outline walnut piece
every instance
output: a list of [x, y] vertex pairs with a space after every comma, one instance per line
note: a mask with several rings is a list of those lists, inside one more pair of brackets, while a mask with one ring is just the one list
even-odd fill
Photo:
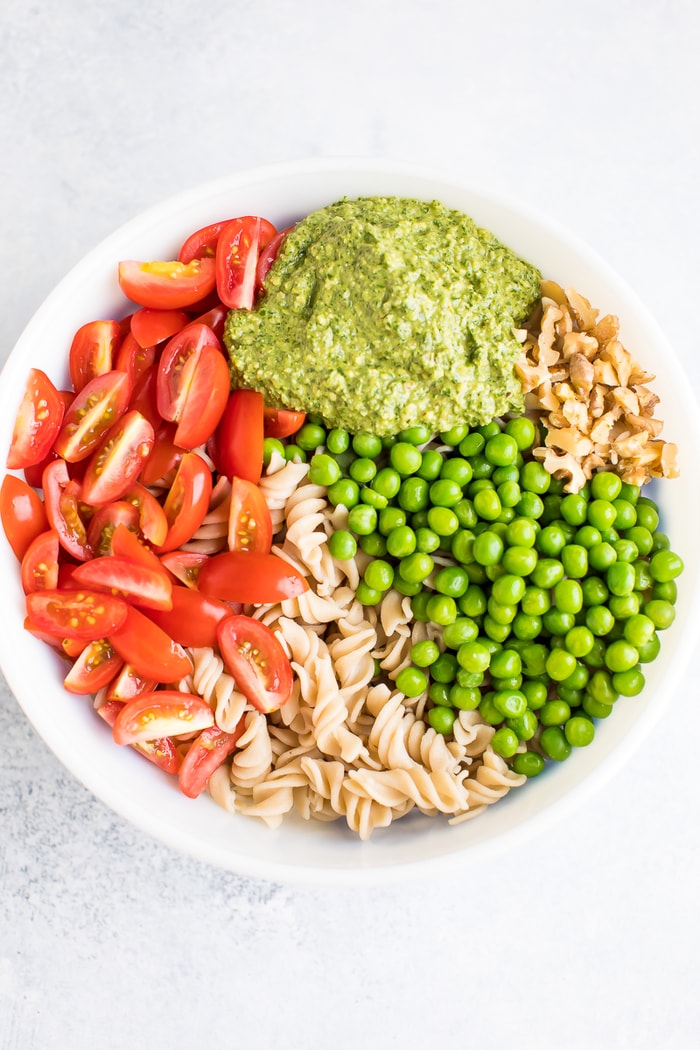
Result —
[[523, 348], [516, 369], [526, 394], [526, 408], [546, 429], [544, 444], [533, 452], [551, 474], [566, 479], [565, 492], [578, 492], [597, 469], [614, 470], [624, 481], [641, 486], [655, 477], [678, 477], [677, 446], [659, 439], [664, 424], [653, 415], [660, 398], [646, 385], [656, 377], [642, 369], [619, 340], [619, 320], [611, 314], [598, 319], [598, 312], [579, 292], [548, 281], [542, 283], [540, 300], [525, 327], [517, 333]]

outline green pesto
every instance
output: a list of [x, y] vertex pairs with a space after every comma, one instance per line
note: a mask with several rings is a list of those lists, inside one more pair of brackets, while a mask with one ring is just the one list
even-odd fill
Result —
[[538, 297], [541, 274], [466, 215], [437, 203], [388, 196], [339, 201], [309, 215], [290, 232], [267, 278], [265, 294], [253, 311], [230, 311], [224, 335], [235, 385], [262, 390], [267, 404], [319, 414], [329, 426], [388, 435], [418, 423], [442, 432], [460, 423], [479, 424], [522, 407], [521, 386], [512, 368], [521, 350], [512, 330], [525, 320]]

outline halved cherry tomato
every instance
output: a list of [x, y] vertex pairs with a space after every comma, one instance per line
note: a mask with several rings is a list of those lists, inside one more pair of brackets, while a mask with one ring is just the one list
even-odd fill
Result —
[[60, 637], [45, 631], [41, 628], [34, 624], [30, 617], [26, 616], [23, 622], [23, 626], [26, 631], [31, 634], [39, 640], [49, 645], [57, 651], [59, 655], [64, 655], [61, 645], [62, 641]]
[[296, 433], [302, 426], [306, 417], [306, 413], [282, 409], [277, 409], [265, 407], [264, 412], [264, 436], [280, 439], [288, 437]]
[[32, 368], [29, 373], [23, 396], [15, 421], [11, 444], [7, 459], [7, 468], [18, 469], [29, 467], [42, 462], [49, 453], [60, 429], [64, 411], [64, 404], [55, 386], [41, 369]]
[[262, 394], [258, 391], [238, 389], [233, 391], [229, 398], [216, 434], [216, 450], [218, 470], [232, 481], [235, 475], [256, 484], [261, 478], [263, 463], [264, 427], [264, 403]]
[[69, 353], [69, 371], [72, 385], [77, 394], [85, 384], [96, 376], [109, 372], [113, 367], [116, 354], [122, 338], [120, 322], [112, 320], [96, 320], [88, 323], [79, 328], [73, 338]]
[[165, 542], [158, 548], [161, 553], [178, 548], [191, 539], [201, 524], [208, 510], [212, 487], [212, 476], [208, 464], [195, 452], [185, 452], [182, 456], [175, 478], [163, 506], [169, 526]]
[[67, 691], [81, 695], [92, 694], [109, 684], [122, 667], [123, 661], [105, 638], [89, 642], [81, 651], [64, 680], [64, 686]]
[[50, 528], [35, 538], [27, 549], [21, 563], [21, 582], [25, 594], [44, 589], [52, 590], [58, 588], [59, 566], [58, 562], [59, 550], [59, 539], [57, 533]]
[[46, 511], [49, 523], [58, 535], [60, 543], [68, 553], [80, 561], [86, 561], [93, 553], [80, 508], [81, 488], [77, 481], [70, 479], [65, 461], [59, 458], [48, 464], [44, 471], [42, 481]]
[[16, 557], [20, 562], [31, 542], [49, 526], [44, 504], [34, 489], [24, 480], [12, 474], [6, 474], [0, 487], [0, 516], [4, 531]]
[[159, 573], [167, 582], [172, 588], [172, 581], [168, 572], [161, 562], [160, 558], [145, 544], [139, 538], [135, 531], [131, 530], [128, 525], [118, 524], [112, 532], [110, 553], [119, 558], [125, 559], [149, 569], [151, 573]]
[[164, 424], [158, 410], [157, 401], [157, 390], [158, 368], [155, 362], [145, 370], [137, 379], [133, 391], [129, 407], [138, 411], [149, 421], [157, 433]]
[[125, 618], [121, 626], [111, 632], [107, 632], [111, 644], [127, 663], [133, 666], [138, 673], [157, 682], [167, 683], [178, 681], [190, 672], [192, 668], [191, 660], [184, 649], [143, 613], [133, 607], [125, 604], [126, 611]]
[[114, 533], [119, 526], [135, 534], [139, 527], [139, 518], [138, 509], [131, 503], [124, 501], [116, 501], [97, 508], [87, 528], [87, 543], [94, 556], [97, 557], [114, 553], [112, 544]]
[[206, 442], [218, 425], [226, 406], [230, 391], [230, 371], [218, 340], [211, 329], [202, 324], [191, 324], [179, 332], [164, 348], [158, 367], [157, 388], [157, 404], [159, 413], [164, 420], [178, 422], [173, 442], [182, 448], [191, 449]]
[[223, 340], [226, 318], [228, 314], [228, 308], [219, 302], [218, 302], [200, 316], [195, 319], [195, 323], [201, 323], [212, 329], [219, 341]]
[[[167, 736], [156, 740], [137, 742], [132, 745], [133, 749], [155, 764], [167, 773], [174, 775], [178, 774], [181, 762], [180, 755], [174, 743]], [[113, 727], [120, 712], [126, 704], [115, 699], [108, 699], [97, 708], [97, 712], [109, 726]]]
[[136, 311], [131, 317], [131, 332], [139, 345], [143, 348], [153, 347], [174, 335], [188, 324], [190, 320], [189, 315], [183, 310], [157, 310], [145, 307]]
[[63, 638], [61, 642], [61, 649], [66, 656], [72, 660], [76, 660], [85, 647], [85, 643], [83, 639], [71, 638]]
[[234, 477], [231, 490], [228, 536], [228, 546], [230, 550], [259, 553], [269, 553], [272, 541], [272, 524], [270, 512], [261, 489], [256, 485], [242, 478]]
[[217, 625], [231, 613], [231, 607], [224, 602], [212, 597], [207, 596], [192, 588], [180, 585], [172, 586], [171, 599], [171, 606], [170, 610], [150, 609], [147, 615], [170, 636], [173, 640], [186, 647], [214, 647], [217, 643]]
[[159, 564], [157, 569], [114, 555], [92, 559], [79, 566], [73, 573], [73, 579], [80, 584], [91, 589], [117, 595], [141, 607], [152, 609], [170, 609], [172, 604], [171, 594], [172, 584]]
[[82, 639], [89, 641], [104, 637], [119, 629], [125, 622], [129, 608], [123, 600], [117, 597], [85, 589], [67, 590], [53, 589], [32, 592], [26, 596], [27, 613], [31, 620], [39, 629], [62, 638]]
[[197, 798], [205, 788], [211, 775], [235, 750], [245, 727], [244, 719], [241, 719], [234, 733], [226, 733], [217, 726], [213, 725], [203, 730], [190, 746], [182, 762], [179, 773], [179, 784], [181, 791], [188, 797]]
[[282, 244], [293, 227], [291, 226], [277, 233], [268, 244], [268, 245], [261, 250], [257, 264], [256, 277], [256, 285], [258, 290], [264, 289], [265, 280], [270, 269], [278, 254]]
[[164, 542], [168, 528], [168, 523], [162, 506], [148, 489], [137, 481], [124, 496], [124, 501], [132, 504], [136, 507], [139, 517], [139, 529], [144, 538], [151, 543], [157, 546]]
[[216, 248], [222, 229], [233, 220], [227, 219], [210, 224], [196, 231], [185, 240], [178, 254], [178, 260], [183, 263], [188, 263], [197, 258], [210, 257], [216, 257]]
[[142, 347], [130, 331], [124, 339], [116, 356], [115, 369], [126, 372], [130, 379], [134, 392], [145, 374], [154, 364], [156, 357], [156, 345]]
[[68, 462], [77, 462], [88, 457], [92, 453], [106, 433], [125, 412], [131, 396], [131, 382], [126, 372], [115, 370], [95, 377], [83, 386], [64, 416], [61, 428], [54, 444], [55, 451]]
[[258, 258], [261, 251], [270, 242], [277, 232], [274, 226], [266, 220], [255, 216], [244, 216], [231, 220], [220, 232], [216, 249], [216, 287], [220, 299], [227, 307], [248, 309], [252, 308], [255, 295]]
[[128, 702], [118, 715], [113, 728], [114, 741], [119, 745], [132, 744], [164, 737], [178, 736], [200, 731], [214, 724], [214, 715], [208, 703], [199, 696], [174, 690], [158, 690], [140, 696]]
[[176, 261], [152, 261], [142, 262], [130, 260], [120, 262], [118, 268], [119, 283], [125, 295], [140, 306], [157, 309], [180, 309], [198, 303], [216, 287], [216, 267], [214, 258], [194, 259], [186, 264]]
[[259, 710], [266, 713], [276, 710], [288, 700], [292, 692], [293, 676], [289, 659], [271, 629], [259, 621], [247, 616], [234, 615], [221, 622], [218, 628], [219, 646], [224, 663], [249, 701]]
[[182, 583], [189, 588], [196, 589], [198, 576], [202, 565], [208, 559], [209, 555], [194, 551], [185, 551], [176, 549], [161, 555], [160, 559], [165, 568]]
[[197, 584], [202, 593], [214, 596], [226, 601], [261, 604], [270, 603], [297, 596], [309, 589], [308, 581], [296, 568], [273, 554], [261, 554], [227, 551], [209, 557], [200, 570]]
[[140, 674], [129, 663], [124, 663], [122, 668], [108, 686], [106, 694], [107, 698], [125, 702], [145, 692], [153, 691], [157, 685], [156, 681]]
[[169, 423], [163, 423], [155, 430], [155, 441], [153, 451], [144, 466], [139, 481], [146, 486], [166, 487], [171, 485], [183, 455], [184, 450], [174, 443], [175, 424]]
[[130, 489], [151, 453], [155, 438], [154, 429], [150, 422], [137, 411], [132, 409], [122, 416], [108, 432], [90, 460], [82, 483], [82, 500], [88, 504], [98, 506], [121, 498]]

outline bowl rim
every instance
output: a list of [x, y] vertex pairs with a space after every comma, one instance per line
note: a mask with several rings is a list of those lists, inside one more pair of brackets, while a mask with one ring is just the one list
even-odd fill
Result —
[[[210, 864], [241, 875], [286, 883], [336, 885], [372, 885], [402, 882], [449, 869], [454, 870], [495, 857], [551, 827], [601, 789], [629, 759], [665, 711], [690, 662], [694, 641], [700, 640], [700, 592], [692, 597], [690, 623], [683, 624], [682, 653], [673, 660], [663, 698], [646, 709], [623, 741], [587, 777], [546, 806], [497, 837], [439, 856], [426, 856], [375, 867], [366, 861], [366, 849], [372, 847], [371, 841], [358, 848], [358, 863], [350, 867], [310, 866], [261, 859], [234, 852], [220, 842], [205, 844], [183, 843], [183, 833], [174, 826], [154, 824], [145, 809], [136, 807], [118, 785], [114, 785], [100, 768], [79, 772], [69, 738], [48, 730], [35, 704], [26, 700], [19, 670], [0, 636], [0, 665], [16, 700], [40, 736], [67, 769], [99, 799], [132, 824], [175, 849]], [[385, 158], [340, 155], [293, 160], [263, 165], [224, 174], [182, 190], [141, 211], [104, 238], [72, 266], [35, 311], [11, 351], [0, 374], [0, 390], [32, 364], [19, 354], [47, 313], [80, 282], [80, 274], [137, 231], [142, 235], [184, 207], [193, 207], [224, 190], [233, 194], [244, 186], [306, 175], [356, 173], [363, 175], [403, 176], [471, 194], [516, 216], [525, 218], [563, 243], [596, 270], [613, 289], [621, 289], [651, 333], [651, 341], [665, 349], [677, 375], [696, 454], [700, 455], [700, 422], [691, 387], [681, 363], [650, 311], [623, 279], [586, 241], [546, 214], [508, 194], [492, 192], [458, 174], [441, 168]]]

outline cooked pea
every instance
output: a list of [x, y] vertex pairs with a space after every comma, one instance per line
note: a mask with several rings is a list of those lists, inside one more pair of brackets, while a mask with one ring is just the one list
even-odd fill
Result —
[[440, 536], [452, 536], [459, 528], [459, 520], [454, 511], [447, 507], [439, 506], [433, 506], [427, 511], [428, 519], [428, 526]]
[[353, 450], [357, 456], [372, 458], [379, 456], [382, 450], [382, 441], [378, 436], [367, 432], [359, 432], [353, 436], [351, 442]]
[[573, 671], [576, 665], [576, 657], [565, 649], [553, 649], [550, 653], [546, 660], [546, 672], [553, 681], [562, 681], [568, 677]]
[[374, 478], [377, 472], [377, 466], [375, 460], [367, 457], [357, 457], [349, 466], [348, 471], [351, 478], [361, 484], [367, 484]]
[[357, 541], [350, 531], [342, 529], [338, 529], [329, 537], [328, 544], [328, 548], [333, 558], [342, 561], [348, 560], [353, 558], [357, 552]]
[[546, 764], [544, 758], [536, 752], [532, 751], [527, 751], [515, 754], [512, 759], [511, 766], [514, 772], [527, 777], [532, 778], [542, 773]]
[[559, 698], [546, 701], [539, 711], [539, 721], [542, 726], [547, 726], [562, 725], [571, 715], [570, 707], [566, 702]]
[[417, 476], [412, 476], [404, 479], [401, 484], [397, 497], [398, 504], [404, 510], [409, 513], [413, 513], [424, 510], [429, 506], [429, 487], [426, 480]]
[[479, 634], [479, 628], [477, 623], [469, 617], [463, 616], [458, 616], [454, 621], [444, 626], [442, 634], [442, 638], [444, 643], [447, 648], [457, 650], [463, 644], [476, 640]]
[[432, 481], [439, 477], [443, 464], [443, 458], [440, 452], [436, 449], [425, 449], [422, 454], [422, 462], [416, 474], [421, 478], [428, 481]]
[[433, 558], [428, 554], [415, 551], [414, 553], [402, 558], [399, 563], [398, 572], [401, 578], [409, 583], [421, 583], [432, 573], [434, 566]]
[[398, 674], [395, 681], [397, 689], [406, 696], [411, 698], [419, 696], [428, 689], [428, 678], [423, 669], [410, 665], [401, 670]]
[[341, 478], [329, 487], [326, 495], [330, 503], [335, 506], [342, 505], [348, 508], [354, 507], [359, 501], [359, 487], [356, 482], [349, 478]]
[[359, 538], [359, 546], [362, 551], [372, 557], [382, 557], [387, 553], [386, 542], [385, 538], [378, 532], [373, 532], [367, 535], [361, 535]]
[[402, 559], [412, 554], [416, 549], [416, 533], [408, 526], [403, 524], [392, 529], [386, 536], [387, 551], [394, 557]]
[[652, 621], [658, 630], [664, 630], [671, 626], [675, 618], [675, 610], [673, 606], [670, 602], [660, 599], [652, 599], [644, 604], [644, 612]]
[[563, 549], [567, 542], [567, 537], [559, 526], [554, 523], [550, 523], [539, 530], [535, 538], [535, 545], [538, 551], [546, 557], [558, 557]]
[[426, 608], [429, 616], [432, 621], [440, 625], [446, 625], [452, 623], [457, 617], [457, 607], [454, 599], [448, 595], [435, 594], [428, 600]]
[[515, 440], [517, 447], [520, 452], [524, 452], [532, 446], [536, 437], [536, 428], [531, 419], [526, 416], [522, 416], [513, 418], [507, 422], [504, 429], [505, 433]]
[[346, 430], [335, 428], [329, 431], [326, 438], [326, 447], [331, 454], [338, 455], [344, 453], [350, 448], [350, 435]]
[[459, 444], [459, 451], [462, 456], [470, 459], [481, 453], [485, 446], [485, 438], [476, 430], [466, 434]]
[[635, 574], [633, 566], [629, 562], [617, 561], [606, 570], [605, 578], [607, 586], [611, 594], [615, 596], [622, 597], [628, 596], [634, 591], [635, 585]]
[[456, 713], [452, 708], [443, 706], [437, 706], [430, 709], [427, 714], [427, 719], [430, 726], [437, 732], [443, 735], [447, 735], [452, 732], [453, 727], [456, 717]]
[[578, 715], [568, 718], [564, 726], [564, 732], [567, 742], [574, 747], [582, 747], [590, 745], [594, 739], [595, 733], [595, 728], [592, 721], [588, 718]]
[[563, 548], [560, 555], [565, 574], [570, 578], [579, 579], [584, 578], [588, 572], [588, 552], [586, 548], [580, 544], [568, 543]]
[[569, 524], [577, 527], [582, 525], [586, 522], [588, 506], [586, 499], [578, 494], [570, 493], [561, 499], [560, 509], [561, 517]]
[[350, 509], [348, 515], [348, 528], [358, 535], [367, 535], [375, 531], [377, 524], [377, 513], [376, 509], [365, 504], [358, 504]]
[[537, 460], [532, 460], [525, 463], [522, 468], [520, 474], [520, 482], [521, 488], [525, 491], [534, 493], [541, 496], [548, 492], [552, 484], [552, 477], [544, 467]]
[[383, 597], [383, 591], [372, 589], [364, 580], [360, 580], [356, 590], [356, 597], [363, 605], [372, 606], [379, 604]]
[[416, 540], [416, 551], [431, 554], [440, 547], [440, 537], [432, 530], [426, 527], [420, 527], [415, 530]]
[[422, 425], [416, 425], [406, 428], [399, 433], [398, 440], [402, 442], [407, 442], [413, 445], [421, 445], [427, 443], [430, 439], [432, 435], [430, 430], [426, 427]]
[[563, 730], [558, 726], [548, 726], [542, 732], [540, 736], [540, 745], [542, 749], [549, 758], [555, 761], [562, 761], [569, 757], [571, 753], [571, 746], [566, 737]]
[[653, 555], [649, 564], [649, 570], [653, 580], [664, 583], [674, 580], [680, 575], [684, 567], [682, 559], [676, 554], [670, 550], [660, 550]]
[[388, 499], [394, 498], [400, 490], [401, 484], [401, 477], [398, 472], [390, 467], [383, 467], [377, 473], [371, 482], [371, 488], [376, 492]]
[[377, 558], [370, 562], [367, 566], [364, 572], [363, 578], [369, 587], [375, 590], [382, 591], [388, 590], [392, 585], [394, 578], [394, 568], [389, 562]]
[[507, 726], [501, 726], [493, 735], [491, 742], [491, 749], [498, 755], [504, 758], [509, 758], [515, 755], [519, 746], [519, 739], [517, 733], [511, 728]]
[[538, 555], [536, 550], [531, 547], [517, 546], [508, 546], [504, 551], [502, 559], [502, 565], [506, 572], [524, 577], [530, 575], [534, 571], [538, 561]]
[[326, 438], [326, 432], [324, 427], [307, 421], [302, 426], [296, 434], [296, 444], [304, 451], [313, 451], [325, 444]]
[[278, 439], [270, 437], [265, 437], [263, 444], [263, 466], [268, 467], [274, 452], [283, 457], [285, 456], [285, 445]]
[[439, 593], [451, 596], [455, 598], [459, 598], [467, 591], [469, 584], [469, 579], [467, 574], [464, 569], [458, 566], [447, 566], [439, 571], [436, 575], [434, 581], [435, 588]]
[[449, 692], [449, 699], [452, 706], [460, 710], [476, 710], [481, 702], [481, 690], [477, 687], [462, 686], [458, 682], [451, 685]]

